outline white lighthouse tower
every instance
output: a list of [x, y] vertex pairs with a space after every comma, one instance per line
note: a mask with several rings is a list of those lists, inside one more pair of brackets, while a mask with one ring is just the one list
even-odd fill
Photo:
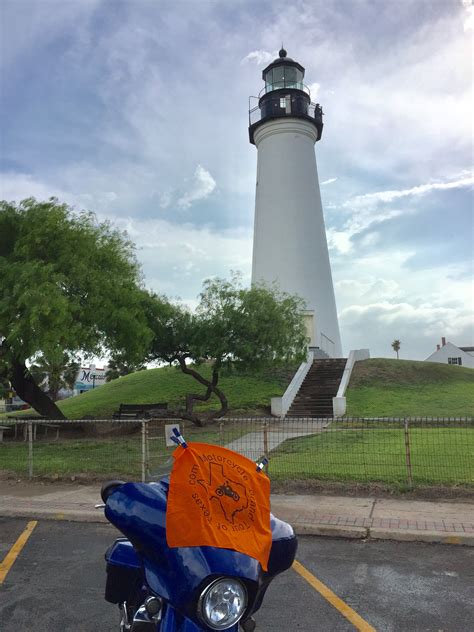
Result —
[[278, 58], [263, 70], [264, 87], [258, 99], [258, 105], [250, 110], [249, 139], [258, 149], [252, 277], [252, 283], [277, 281], [282, 290], [303, 297], [308, 308], [305, 314], [311, 347], [321, 348], [329, 357], [341, 357], [342, 351], [319, 185], [314, 146], [321, 137], [323, 127], [321, 106], [311, 104], [310, 91], [303, 83], [305, 70], [300, 64], [288, 57], [286, 51], [281, 49]]

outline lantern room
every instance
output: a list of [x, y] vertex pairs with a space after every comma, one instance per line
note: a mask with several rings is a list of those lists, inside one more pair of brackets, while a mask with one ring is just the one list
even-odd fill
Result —
[[323, 113], [320, 105], [311, 103], [310, 89], [303, 83], [305, 71], [303, 66], [287, 56], [286, 50], [282, 48], [279, 52], [279, 57], [264, 69], [262, 75], [265, 85], [258, 97], [251, 97], [250, 99], [258, 100], [258, 105], [249, 108], [249, 141], [254, 144], [254, 133], [257, 128], [268, 120], [291, 116], [311, 120], [317, 129], [318, 135], [317, 141], [321, 138], [323, 126]]
[[303, 81], [305, 70], [301, 65], [290, 58], [288, 58], [285, 49], [279, 50], [279, 58], [275, 60], [262, 72], [262, 77], [265, 82], [265, 93], [275, 90], [286, 88], [304, 90], [304, 86]]

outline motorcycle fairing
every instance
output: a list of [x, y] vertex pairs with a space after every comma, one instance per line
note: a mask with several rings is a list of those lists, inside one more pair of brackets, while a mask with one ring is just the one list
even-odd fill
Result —
[[111, 494], [106, 505], [105, 512], [107, 519], [123, 533], [131, 542], [143, 561], [147, 583], [154, 592], [172, 603], [181, 611], [186, 611], [190, 603], [190, 598], [194, 597], [204, 578], [211, 576], [234, 576], [249, 582], [257, 583], [263, 571], [257, 560], [239, 552], [211, 547], [192, 547], [168, 548], [166, 540], [166, 500], [167, 485], [161, 483], [127, 483]]
[[[172, 603], [178, 611], [195, 619], [195, 606], [200, 590], [215, 577], [232, 576], [243, 580], [249, 593], [249, 609], [246, 616], [258, 610], [267, 588], [273, 577], [291, 566], [295, 558], [297, 543], [292, 527], [271, 515], [271, 523], [273, 543], [267, 573], [263, 571], [258, 561], [244, 554], [231, 550], [212, 547], [192, 547], [168, 548], [166, 540], [166, 509], [169, 484], [167, 478], [157, 483], [127, 483], [111, 494], [106, 504], [105, 512], [107, 519], [119, 529], [131, 542], [143, 564], [147, 584], [153, 592]], [[200, 628], [180, 614], [184, 625], [192, 625], [200, 632]], [[192, 628], [183, 628], [183, 632], [195, 632]], [[169, 627], [173, 632], [181, 629]]]

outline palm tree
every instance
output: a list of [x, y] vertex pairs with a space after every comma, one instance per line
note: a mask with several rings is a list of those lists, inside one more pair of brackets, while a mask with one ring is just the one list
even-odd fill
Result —
[[60, 389], [65, 388], [73, 389], [80, 366], [76, 359], [67, 352], [59, 350], [47, 355], [41, 355], [36, 359], [36, 363], [29, 368], [30, 372], [38, 385], [42, 387], [53, 401], [57, 400]]
[[401, 345], [401, 344], [400, 340], [396, 339], [391, 343], [391, 345], [393, 349], [396, 353], [397, 355], [397, 359], [399, 359], [399, 352]]

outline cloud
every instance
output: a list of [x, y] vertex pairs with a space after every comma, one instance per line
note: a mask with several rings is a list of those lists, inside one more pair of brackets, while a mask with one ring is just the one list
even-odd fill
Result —
[[[331, 217], [336, 216], [341, 217], [341, 212], [345, 213], [345, 218], [339, 226], [328, 226], [327, 235], [329, 247], [342, 254], [349, 254], [355, 249], [354, 238], [371, 229], [373, 233], [363, 235], [363, 241], [358, 245], [367, 247], [376, 244], [381, 238], [381, 234], [373, 230], [374, 227], [403, 216], [414, 215], [420, 213], [420, 204], [411, 204], [406, 201], [401, 205], [393, 206], [394, 202], [398, 202], [404, 199], [416, 198], [445, 191], [469, 188], [474, 182], [474, 177], [464, 172], [452, 179], [444, 182], [432, 182], [418, 185], [398, 190], [386, 190], [354, 196], [339, 204], [329, 204], [325, 207], [332, 212]], [[331, 179], [320, 184], [333, 181]]]
[[46, 200], [52, 197], [57, 197], [60, 201], [68, 203], [72, 205], [80, 205], [80, 198], [58, 186], [38, 181], [30, 174], [10, 172], [0, 172], [0, 198], [4, 200], [18, 202], [29, 197], [33, 197], [39, 200]]
[[159, 202], [160, 208], [161, 208], [165, 209], [170, 207], [172, 200], [172, 191], [168, 190], [160, 194], [159, 198]]
[[391, 190], [375, 192], [357, 196], [345, 202], [342, 206], [348, 208], [355, 208], [375, 205], [379, 203], [390, 203], [398, 199], [409, 196], [420, 196], [435, 191], [440, 191], [458, 188], [462, 188], [470, 186], [474, 184], [474, 177], [471, 175], [453, 181], [443, 182], [436, 182], [419, 185], [410, 188], [399, 190]]
[[370, 347], [372, 356], [391, 356], [390, 342], [396, 338], [402, 340], [404, 353], [402, 357], [423, 360], [434, 350], [436, 343], [443, 334], [458, 345], [474, 345], [474, 335], [472, 315], [474, 288], [471, 276], [462, 276], [457, 274], [461, 268], [455, 265], [447, 266], [443, 269], [435, 268], [411, 271], [408, 275], [403, 267], [403, 262], [409, 254], [388, 246], [383, 255], [379, 252], [368, 255], [361, 251], [357, 259], [353, 259], [350, 269], [333, 257], [334, 268], [335, 290], [344, 349]]
[[199, 165], [196, 168], [190, 188], [177, 200], [177, 204], [180, 208], [187, 209], [195, 202], [205, 199], [210, 196], [216, 187], [216, 182], [210, 173], [205, 168]]
[[268, 64], [276, 58], [278, 54], [276, 52], [272, 53], [264, 50], [256, 50], [249, 53], [241, 60], [241, 64], [252, 63], [257, 65]]
[[312, 82], [308, 87], [310, 91], [311, 96], [311, 100], [314, 102], [316, 99], [320, 90], [320, 84], [316, 82]]
[[443, 305], [439, 306], [426, 302], [419, 305], [402, 302], [381, 301], [362, 305], [353, 305], [340, 312], [340, 321], [342, 328], [349, 332], [354, 342], [363, 340], [357, 330], [370, 328], [372, 336], [362, 335], [366, 342], [370, 340], [371, 352], [373, 356], [390, 355], [390, 343], [395, 337], [402, 341], [403, 353], [401, 357], [423, 360], [434, 350], [436, 342], [444, 335], [457, 345], [470, 345], [473, 341], [472, 313], [465, 307]]
[[116, 204], [118, 197], [117, 192], [104, 189], [91, 192], [71, 191], [69, 187], [56, 184], [46, 181], [41, 181], [30, 174], [10, 172], [0, 172], [0, 199], [18, 202], [29, 197], [33, 197], [40, 201], [55, 197], [79, 210], [84, 208], [92, 210], [105, 212]]
[[474, 30], [474, 8], [472, 0], [460, 0], [465, 9], [467, 14], [465, 19], [463, 23], [464, 31]]
[[406, 263], [417, 251], [414, 247], [387, 240], [371, 249], [358, 247], [355, 256], [337, 251], [332, 251], [331, 258], [336, 300], [344, 349], [370, 347], [372, 356], [391, 356], [390, 342], [397, 337], [404, 343], [404, 353], [402, 357], [423, 360], [432, 352], [440, 336], [445, 335], [458, 344], [474, 344], [474, 336], [472, 315], [473, 307], [474, 285], [471, 274], [465, 274], [464, 263], [436, 263], [429, 267], [407, 270]]
[[252, 230], [236, 229], [216, 231], [208, 227], [199, 227], [189, 224], [177, 224], [161, 219], [149, 219], [137, 220], [131, 217], [119, 219], [111, 215], [99, 214], [99, 219], [109, 219], [119, 228], [126, 231], [137, 247], [137, 256], [143, 267], [146, 285], [157, 292], [166, 294], [172, 297], [180, 296], [187, 304], [191, 305], [202, 288], [202, 281], [212, 276], [228, 277], [231, 270], [242, 270], [245, 281], [250, 282], [252, 252]]
[[322, 186], [333, 183], [333, 182], [337, 181], [338, 178], [336, 177], [325, 180], [319, 184]]

